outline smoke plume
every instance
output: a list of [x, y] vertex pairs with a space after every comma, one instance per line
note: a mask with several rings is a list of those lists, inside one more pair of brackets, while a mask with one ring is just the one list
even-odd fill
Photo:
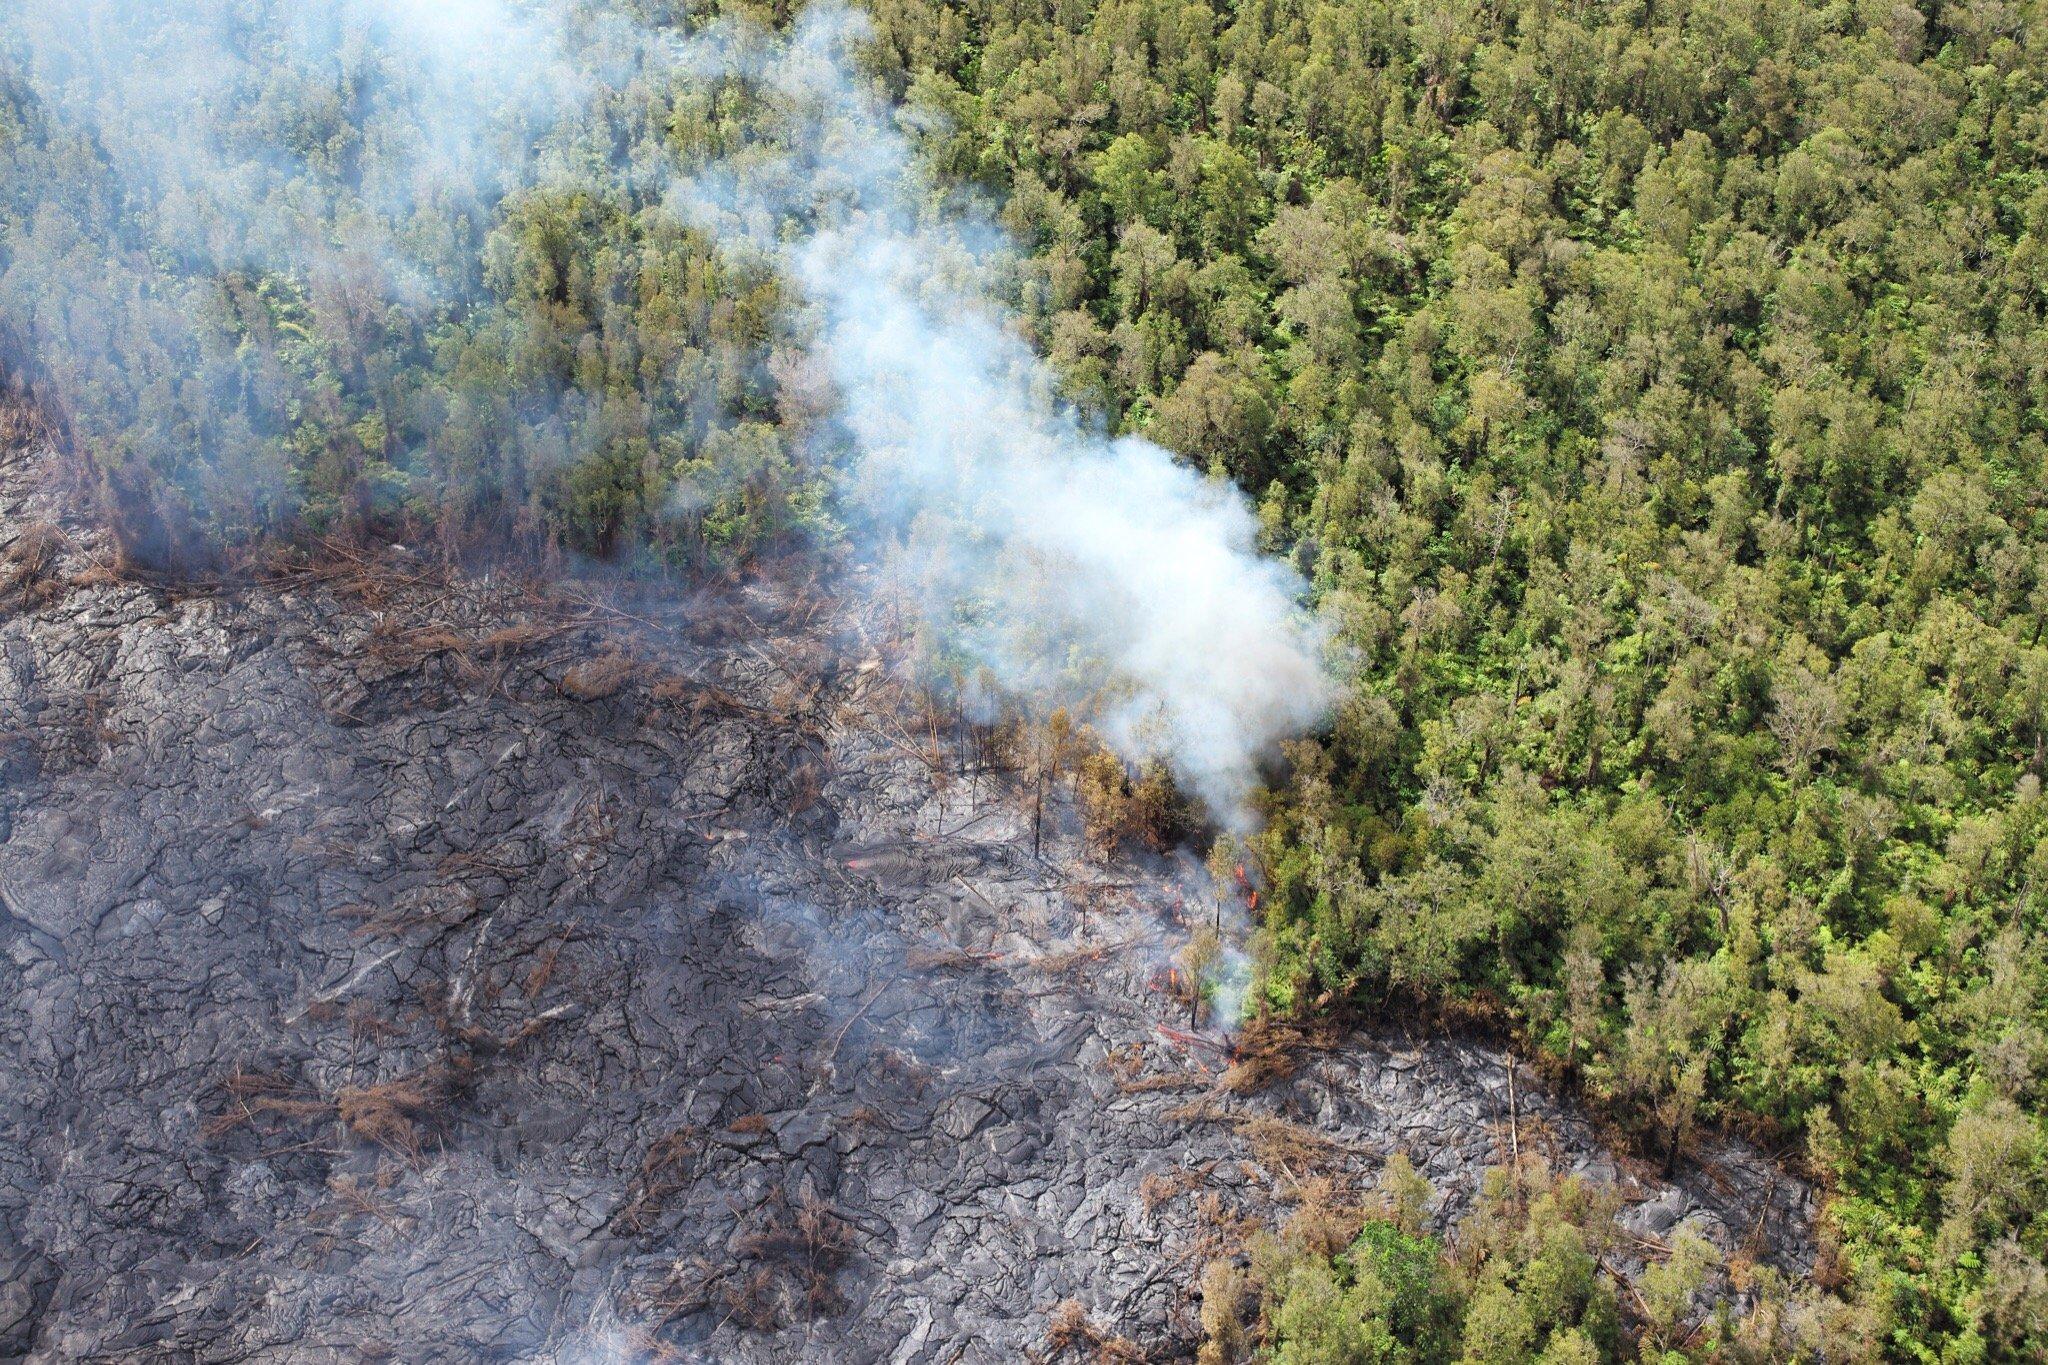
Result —
[[808, 9], [785, 40], [739, 35], [708, 51], [719, 68], [756, 81], [774, 108], [775, 149], [691, 177], [672, 201], [725, 240], [751, 243], [802, 288], [812, 335], [840, 394], [840, 421], [857, 449], [858, 495], [892, 539], [926, 611], [946, 639], [1011, 694], [1076, 708], [1128, 759], [1162, 756], [1220, 819], [1241, 820], [1260, 756], [1280, 738], [1316, 722], [1330, 698], [1320, 628], [1299, 606], [1306, 588], [1290, 568], [1257, 552], [1254, 517], [1240, 490], [1203, 477], [1142, 437], [1113, 438], [1053, 397], [1055, 380], [990, 293], [1007, 244], [985, 214], [929, 209], [941, 196], [921, 172], [898, 112], [856, 79], [853, 55], [867, 28], [856, 13], [822, 2]]
[[[915, 114], [891, 105], [857, 74], [865, 19], [821, 0], [782, 34], [722, 21], [684, 37], [592, 6], [327, 0], [292, 5], [202, 0], [177, 19], [140, 0], [30, 0], [4, 28], [43, 108], [98, 141], [123, 193], [152, 196], [157, 245], [222, 271], [256, 265], [367, 285], [393, 311], [476, 292], [482, 236], [498, 202], [525, 185], [602, 178], [712, 236], [732, 255], [776, 272], [802, 300], [785, 337], [830, 378], [830, 413], [810, 433], [813, 458], [843, 468], [844, 514], [915, 605], [967, 694], [997, 693], [1041, 712], [1062, 706], [1089, 723], [1129, 762], [1162, 759], [1225, 825], [1243, 825], [1259, 764], [1280, 738], [1316, 723], [1331, 699], [1324, 629], [1301, 605], [1306, 587], [1288, 565], [1259, 553], [1247, 498], [1138, 436], [1114, 437], [1057, 398], [1055, 380], [998, 299], [1012, 247], [988, 214], [928, 179], [914, 151]], [[599, 150], [551, 134], [566, 110], [597, 104], [651, 71], [678, 89], [709, 83], [742, 88], [761, 104], [757, 135], [707, 165], [611, 164]], [[289, 77], [266, 69], [277, 56], [344, 74], [336, 89], [390, 106], [377, 147], [345, 147], [348, 109], [336, 108], [334, 129], [232, 127], [231, 136], [201, 135], [214, 111]], [[37, 305], [36, 340], [84, 378], [131, 361], [78, 317], [97, 297], [140, 292], [118, 277], [54, 264], [37, 275], [76, 293]], [[234, 478], [265, 482], [267, 501], [288, 497], [287, 478], [262, 452], [282, 434], [259, 427], [209, 436], [215, 451], [198, 495], [219, 497]], [[456, 242], [408, 234], [411, 206], [457, 204], [475, 232]], [[346, 162], [326, 200], [274, 192], [308, 156]], [[210, 361], [205, 344], [190, 339], [163, 354]]]

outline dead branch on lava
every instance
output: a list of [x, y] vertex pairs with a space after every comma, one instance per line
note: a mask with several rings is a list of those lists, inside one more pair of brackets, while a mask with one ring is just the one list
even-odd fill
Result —
[[1073, 1359], [1099, 1365], [1142, 1365], [1145, 1355], [1133, 1342], [1099, 1328], [1078, 1301], [1066, 1300], [1054, 1310], [1045, 1340], [1046, 1354], [1040, 1359], [1049, 1362]]

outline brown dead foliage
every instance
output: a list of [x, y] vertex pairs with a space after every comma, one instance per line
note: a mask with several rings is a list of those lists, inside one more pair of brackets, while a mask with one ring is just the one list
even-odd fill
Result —
[[745, 1328], [759, 1332], [773, 1331], [782, 1319], [780, 1285], [774, 1272], [766, 1266], [757, 1266], [741, 1275], [728, 1286], [724, 1295], [729, 1319]]
[[834, 1316], [847, 1306], [835, 1282], [838, 1272], [850, 1260], [853, 1243], [852, 1226], [820, 1198], [807, 1191], [794, 1201], [778, 1189], [764, 1206], [765, 1217], [759, 1229], [740, 1238], [735, 1248], [742, 1259], [762, 1262], [747, 1274], [748, 1302], [758, 1304], [760, 1296], [754, 1291], [764, 1270], [773, 1284], [777, 1279], [786, 1283], [809, 1316]]
[[683, 1171], [689, 1159], [698, 1149], [698, 1130], [693, 1126], [685, 1126], [669, 1133], [650, 1144], [632, 1184], [628, 1200], [613, 1217], [610, 1225], [613, 1231], [636, 1236], [651, 1228], [664, 1202], [688, 1183]]
[[744, 1135], [758, 1135], [766, 1132], [770, 1126], [770, 1119], [766, 1114], [755, 1113], [739, 1117], [727, 1125], [727, 1131]]
[[661, 1326], [673, 1320], [705, 1310], [715, 1302], [720, 1281], [734, 1273], [730, 1265], [715, 1269], [703, 1256], [684, 1256], [675, 1260], [658, 1276], [630, 1287], [621, 1298], [620, 1306], [623, 1312], [652, 1320], [643, 1328], [650, 1335]]
[[1068, 950], [1063, 952], [1043, 954], [1032, 960], [1030, 965], [1040, 971], [1052, 974], [1068, 974], [1100, 961], [1119, 945], [1104, 945], [1098, 947]]
[[1236, 1094], [1248, 1094], [1263, 1090], [1291, 1076], [1296, 1069], [1295, 1051], [1305, 1042], [1300, 1028], [1265, 1017], [1255, 1017], [1245, 1022], [1235, 1040], [1231, 1063], [1221, 1078], [1222, 1087]]
[[1295, 1178], [1318, 1170], [1344, 1153], [1343, 1146], [1312, 1128], [1273, 1115], [1253, 1115], [1240, 1118], [1235, 1122], [1239, 1132], [1245, 1138], [1255, 1159], [1270, 1170]]
[[373, 1143], [418, 1166], [423, 1161], [423, 1144], [444, 1120], [449, 1105], [458, 1087], [460, 1068], [439, 1063], [404, 1077], [368, 1086], [343, 1087], [334, 1097], [335, 1112], [345, 1127], [356, 1137]]
[[570, 699], [589, 703], [615, 696], [642, 673], [642, 666], [621, 652], [615, 651], [575, 666], [565, 672], [559, 684], [561, 692]]
[[1095, 1324], [1078, 1301], [1068, 1300], [1058, 1305], [1053, 1312], [1046, 1338], [1047, 1358], [1051, 1360], [1076, 1359], [1102, 1365], [1142, 1365], [1144, 1355], [1137, 1346], [1126, 1339], [1109, 1334]]
[[470, 643], [466, 638], [446, 626], [432, 625], [407, 629], [394, 627], [373, 632], [364, 645], [364, 652], [382, 663], [399, 668], [412, 668], [439, 654], [465, 652]]
[[1365, 1220], [1365, 1210], [1327, 1177], [1313, 1176], [1299, 1182], [1286, 1192], [1297, 1205], [1282, 1227], [1282, 1238], [1291, 1246], [1299, 1247], [1313, 1256], [1326, 1259], [1339, 1255], [1356, 1238]]
[[1155, 1172], [1146, 1176], [1140, 1184], [1139, 1195], [1145, 1211], [1149, 1214], [1175, 1198], [1206, 1183], [1216, 1166], [1215, 1160], [1197, 1167], [1180, 1169], [1169, 1172]]
[[56, 560], [69, 539], [60, 528], [50, 522], [33, 522], [27, 525], [0, 556], [0, 602], [19, 601], [28, 608], [45, 605], [63, 591], [64, 584], [54, 575]]
[[763, 717], [766, 713], [730, 690], [717, 685], [676, 674], [666, 674], [649, 687], [649, 694], [655, 701], [665, 704], [682, 706], [690, 719], [709, 717]]
[[315, 1093], [272, 1074], [252, 1071], [238, 1067], [218, 1085], [225, 1101], [220, 1110], [203, 1124], [202, 1132], [207, 1141], [217, 1141], [240, 1128], [253, 1125], [267, 1116], [285, 1120], [327, 1115], [333, 1112], [332, 1104]]
[[1235, 1123], [1240, 1118], [1212, 1095], [1203, 1095], [1190, 1100], [1168, 1111], [1163, 1117], [1173, 1123]]
[[111, 563], [95, 560], [69, 578], [69, 586], [74, 589], [91, 589], [104, 587], [124, 581], [118, 568]]
[[474, 644], [475, 651], [488, 659], [496, 661], [516, 654], [563, 633], [571, 627], [563, 625], [546, 625], [528, 622], [494, 629], [481, 636]]
[[[364, 645], [365, 654], [390, 668], [410, 671], [435, 658], [445, 659], [458, 675], [468, 682], [482, 681], [486, 676], [480, 664], [504, 662], [540, 644], [575, 629], [577, 622], [519, 622], [470, 637], [444, 624], [432, 622], [406, 627], [394, 621], [380, 626]], [[365, 562], [362, 568], [334, 586], [349, 588], [368, 605], [389, 608], [399, 588], [411, 585], [409, 580], [395, 581], [381, 572], [381, 567]]]
[[785, 804], [790, 816], [800, 815], [817, 804], [822, 797], [827, 775], [827, 759], [817, 754], [805, 754], [794, 763], [787, 774], [788, 789]]
[[1839, 1243], [1834, 1238], [1823, 1238], [1820, 1242], [1814, 1264], [1809, 1276], [1811, 1283], [1824, 1290], [1838, 1292], [1850, 1283], [1854, 1270]]
[[404, 1035], [406, 1029], [401, 1025], [378, 1015], [369, 1005], [357, 1004], [347, 1010], [346, 1017], [351, 1037], [355, 1041], [377, 1043], [390, 1041]]
[[1121, 1093], [1131, 1094], [1146, 1093], [1168, 1090], [1203, 1088], [1210, 1084], [1210, 1078], [1202, 1073], [1189, 1070], [1161, 1072], [1119, 1080], [1118, 1088]]
[[1220, 1100], [1214, 1090], [1167, 1111], [1166, 1119], [1178, 1123], [1218, 1123], [1231, 1125], [1248, 1146], [1254, 1161], [1295, 1188], [1310, 1178], [1327, 1173], [1349, 1157], [1373, 1155], [1335, 1140], [1315, 1129], [1277, 1115], [1235, 1112]]
[[334, 1198], [329, 1203], [313, 1211], [310, 1217], [316, 1221], [343, 1220], [353, 1217], [369, 1217], [395, 1230], [411, 1225], [416, 1219], [398, 1213], [385, 1195], [395, 1182], [397, 1173], [388, 1166], [380, 1165], [377, 1171], [370, 1177], [347, 1174], [331, 1176], [327, 1187]]
[[1174, 1259], [1184, 1267], [1190, 1279], [1200, 1268], [1219, 1260], [1235, 1262], [1242, 1259], [1254, 1238], [1268, 1229], [1260, 1217], [1238, 1205], [1219, 1190], [1206, 1190], [1199, 1195], [1189, 1238], [1180, 1242], [1173, 1251]]
[[1107, 1050], [1100, 1064], [1105, 1071], [1120, 1082], [1134, 1080], [1142, 1075], [1146, 1066], [1146, 1050], [1142, 1043], [1132, 1042], [1120, 1047]]

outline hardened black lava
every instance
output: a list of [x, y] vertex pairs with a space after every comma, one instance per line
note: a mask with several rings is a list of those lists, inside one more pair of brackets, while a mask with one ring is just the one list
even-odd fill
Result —
[[1812, 1264], [1812, 1193], [1748, 1149], [1724, 1145], [1660, 1184], [1611, 1157], [1578, 1114], [1492, 1048], [1455, 1037], [1357, 1036], [1299, 1054], [1293, 1073], [1263, 1087], [1221, 1086], [1222, 1047], [1177, 1033], [1187, 1009], [1157, 987], [1182, 936], [1170, 870], [1088, 860], [1065, 813], [1034, 856], [1029, 806], [949, 739], [908, 729], [893, 672], [855, 610], [746, 587], [614, 609], [593, 593], [442, 574], [401, 549], [209, 587], [135, 582], [109, 570], [111, 547], [50, 487], [48, 454], [20, 447], [0, 458], [0, 1359], [1013, 1361], [1041, 1348], [1063, 1302], [1156, 1359], [1193, 1350], [1199, 1271], [1253, 1220], [1271, 1224], [1295, 1179], [1273, 1141], [1359, 1186], [1400, 1150], [1436, 1184], [1447, 1223], [1510, 1148], [1620, 1185], [1646, 1246], [1681, 1223], [1799, 1271]]

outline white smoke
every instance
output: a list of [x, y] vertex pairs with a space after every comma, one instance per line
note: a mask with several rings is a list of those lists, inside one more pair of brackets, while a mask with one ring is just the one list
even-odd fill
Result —
[[[221, 271], [256, 265], [314, 275], [378, 268], [380, 286], [404, 303], [423, 293], [460, 292], [456, 272], [476, 267], [471, 243], [467, 262], [447, 260], [448, 246], [407, 237], [412, 211], [433, 204], [486, 216], [505, 195], [529, 184], [574, 177], [546, 136], [602, 88], [603, 75], [623, 72], [653, 36], [623, 21], [582, 14], [572, 33], [566, 6], [525, 10], [499, 0], [298, 0], [16, 0], [0, 18], [0, 61], [18, 68], [55, 119], [91, 139], [119, 178], [119, 193], [149, 202], [156, 246], [208, 261]], [[352, 157], [361, 179], [344, 193], [305, 174], [307, 156]], [[247, 111], [282, 90], [297, 122], [252, 123]], [[360, 126], [372, 109], [387, 114], [369, 135]]]
[[1241, 825], [1260, 759], [1281, 738], [1317, 723], [1332, 699], [1323, 626], [1300, 606], [1306, 587], [1289, 566], [1257, 552], [1253, 512], [1240, 490], [1196, 473], [1144, 438], [1111, 438], [1053, 397], [1054, 378], [991, 298], [1006, 242], [984, 214], [930, 211], [936, 199], [892, 108], [856, 78], [851, 53], [867, 32], [861, 16], [831, 3], [814, 3], [784, 40], [732, 36], [701, 48], [712, 68], [746, 76], [764, 90], [781, 116], [777, 148], [691, 178], [671, 202], [725, 240], [751, 243], [800, 286], [842, 402], [840, 417], [858, 452], [859, 492], [902, 551], [928, 616], [1012, 695], [1075, 708], [1127, 759], [1163, 758], [1221, 821]]
[[[11, 27], [41, 94], [54, 108], [86, 107], [129, 187], [151, 186], [181, 247], [229, 268], [246, 259], [313, 273], [371, 259], [393, 296], [462, 289], [464, 269], [445, 244], [429, 249], [405, 238], [406, 204], [456, 201], [484, 215], [521, 184], [621, 174], [736, 252], [757, 257], [794, 284], [807, 310], [796, 331], [831, 375], [838, 410], [827, 438], [851, 450], [850, 498], [941, 641], [971, 664], [969, 687], [992, 686], [1038, 711], [1065, 705], [1134, 763], [1160, 757], [1224, 824], [1243, 825], [1260, 761], [1281, 738], [1317, 723], [1331, 701], [1324, 628], [1301, 607], [1306, 587], [1289, 566], [1257, 552], [1255, 519], [1240, 490], [1198, 474], [1143, 438], [1113, 438], [1055, 398], [1055, 379], [995, 300], [1010, 245], [985, 212], [933, 208], [947, 197], [923, 175], [905, 126], [911, 121], [855, 74], [865, 19], [829, 0], [815, 2], [786, 35], [725, 23], [688, 37], [649, 30], [597, 6], [474, 0], [197, 0], [172, 20], [151, 0], [24, 0]], [[248, 213], [293, 166], [279, 147], [209, 139], [209, 113], [263, 88], [267, 53], [308, 53], [341, 72], [372, 66], [416, 143], [375, 148], [360, 196], [400, 228], [394, 237], [342, 203]], [[653, 69], [681, 81], [739, 82], [761, 98], [770, 132], [719, 164], [702, 168], [588, 165], [587, 149], [544, 148], [550, 121]]]

